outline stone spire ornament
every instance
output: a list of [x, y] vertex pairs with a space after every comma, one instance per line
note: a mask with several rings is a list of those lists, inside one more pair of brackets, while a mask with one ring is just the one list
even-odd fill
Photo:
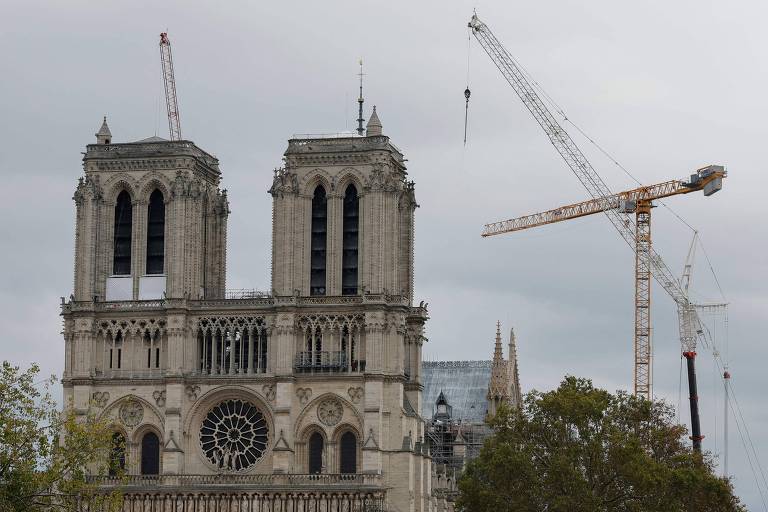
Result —
[[376, 107], [374, 104], [372, 113], [366, 127], [366, 136], [378, 136], [382, 135], [382, 125], [377, 114]]
[[102, 124], [99, 130], [95, 135], [97, 139], [97, 144], [105, 145], [111, 143], [112, 135], [107, 123], [107, 119], [105, 115]]
[[493, 360], [492, 360], [490, 381], [488, 387], [487, 398], [489, 401], [489, 415], [493, 417], [501, 404], [509, 401], [509, 380], [508, 363], [504, 360], [502, 348], [500, 322], [497, 320], [497, 326]]
[[497, 327], [494, 352], [493, 361], [495, 363], [503, 361], [502, 341], [501, 334], [500, 325], [500, 321], [497, 321]]

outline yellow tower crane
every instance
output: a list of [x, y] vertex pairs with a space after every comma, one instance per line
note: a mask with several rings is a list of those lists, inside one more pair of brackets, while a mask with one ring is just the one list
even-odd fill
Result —
[[[658, 198], [692, 191], [699, 186], [708, 196], [720, 189], [725, 172], [722, 167], [714, 166], [700, 170], [690, 181], [669, 182], [652, 187], [644, 187], [625, 193], [627, 202], [620, 203], [622, 194], [614, 194], [567, 132], [555, 118], [537, 92], [535, 84], [491, 31], [488, 26], [473, 15], [468, 25], [472, 34], [543, 130], [557, 151], [593, 199], [567, 208], [577, 217], [588, 213], [578, 213], [580, 208], [603, 212], [620, 235], [635, 252], [637, 272], [635, 351], [643, 364], [636, 365], [634, 393], [651, 400], [650, 349], [650, 276], [654, 278], [676, 303], [680, 325], [680, 342], [688, 363], [694, 449], [700, 450], [701, 436], [696, 430], [698, 421], [693, 360], [698, 339], [707, 344], [709, 336], [701, 323], [694, 304], [690, 302], [687, 292], [650, 243], [650, 208], [654, 193]], [[488, 225], [485, 236], [504, 231], [504, 226], [515, 224], [511, 222]], [[553, 220], [558, 215], [559, 209], [539, 215], [544, 216], [548, 213]], [[621, 211], [637, 213], [635, 219], [621, 214]], [[519, 220], [521, 226], [538, 219]]]
[[[547, 211], [485, 225], [482, 236], [486, 237], [523, 230], [604, 212], [608, 210], [626, 214], [635, 213], [635, 317], [634, 340], [634, 377], [635, 393], [650, 398], [652, 381], [651, 368], [650, 312], [651, 298], [651, 270], [648, 260], [651, 253], [651, 211], [654, 200], [703, 190], [705, 196], [711, 195], [722, 189], [722, 179], [728, 175], [723, 166], [711, 165], [700, 169], [687, 180], [674, 180], [621, 192], [612, 195], [563, 206]], [[687, 317], [694, 305], [687, 303], [686, 311], [681, 311], [681, 339], [685, 339], [686, 335], [693, 337], [693, 347], [683, 346], [683, 355], [687, 358], [691, 399], [692, 438], [696, 446], [701, 439], [698, 417], [698, 408], [694, 367], [695, 349], [695, 330], [694, 321]], [[692, 333], [685, 333], [687, 323]]]

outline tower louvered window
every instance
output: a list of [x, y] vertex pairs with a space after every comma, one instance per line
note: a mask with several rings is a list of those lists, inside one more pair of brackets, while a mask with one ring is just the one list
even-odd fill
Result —
[[164, 270], [164, 246], [165, 212], [164, 198], [161, 191], [156, 189], [150, 196], [148, 208], [146, 267], [146, 274], [163, 274]]
[[344, 473], [348, 474], [357, 472], [357, 439], [354, 433], [350, 432], [345, 432], [340, 439], [340, 473]]
[[148, 432], [143, 437], [141, 443], [141, 456], [140, 460], [141, 466], [141, 475], [155, 475], [159, 474], [159, 466], [160, 446], [158, 436], [153, 432]]
[[343, 206], [343, 221], [342, 290], [342, 295], [356, 295], [358, 292], [358, 247], [359, 215], [359, 202], [357, 190], [353, 184], [350, 184], [345, 191]]
[[114, 228], [113, 265], [113, 275], [130, 275], [131, 271], [131, 250], [132, 228], [132, 209], [131, 198], [127, 191], [122, 191], [118, 196], [115, 208]]
[[309, 438], [308, 447], [308, 473], [313, 474], [318, 474], [322, 472], [323, 466], [323, 459], [324, 441], [322, 435], [315, 431]]
[[310, 287], [310, 295], [325, 295], [326, 291], [326, 254], [327, 232], [327, 199], [325, 189], [320, 185], [315, 189], [312, 201], [311, 244], [311, 264]]

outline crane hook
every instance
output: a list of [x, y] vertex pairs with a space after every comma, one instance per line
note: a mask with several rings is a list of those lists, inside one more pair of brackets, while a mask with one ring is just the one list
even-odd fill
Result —
[[465, 102], [465, 114], [464, 137], [464, 144], [466, 147], [467, 133], [468, 108], [468, 103], [470, 98], [471, 92], [469, 88], [467, 87], [464, 92]]

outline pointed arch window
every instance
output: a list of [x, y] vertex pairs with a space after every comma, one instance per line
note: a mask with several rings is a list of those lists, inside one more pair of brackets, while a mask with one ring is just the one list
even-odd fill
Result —
[[159, 474], [159, 469], [160, 445], [158, 436], [153, 432], [148, 432], [142, 437], [141, 446], [141, 475], [155, 475]]
[[358, 248], [359, 216], [359, 200], [356, 187], [351, 183], [346, 189], [343, 204], [343, 226], [342, 255], [342, 295], [356, 295], [358, 292]]
[[341, 436], [339, 445], [340, 455], [340, 473], [357, 473], [357, 438], [353, 432], [348, 431]]
[[326, 295], [326, 255], [327, 233], [327, 202], [326, 191], [322, 185], [318, 185], [314, 192], [312, 202], [311, 237], [311, 264], [310, 287], [310, 295]]
[[164, 274], [164, 253], [165, 207], [163, 194], [160, 190], [155, 189], [150, 196], [148, 206], [146, 266], [146, 274]]
[[113, 259], [113, 275], [130, 275], [131, 270], [132, 216], [132, 203], [131, 198], [127, 191], [123, 190], [118, 196], [115, 208], [114, 224]]
[[324, 441], [322, 435], [315, 431], [309, 438], [308, 447], [308, 473], [313, 474], [318, 474], [322, 472], [323, 466], [323, 459]]

